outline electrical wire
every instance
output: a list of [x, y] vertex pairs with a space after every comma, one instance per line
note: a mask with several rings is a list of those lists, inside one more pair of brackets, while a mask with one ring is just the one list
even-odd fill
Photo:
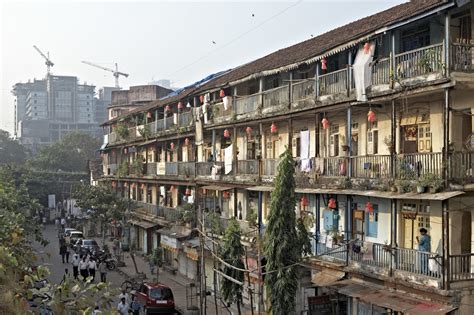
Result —
[[[232, 39], [221, 46], [200, 57], [192, 62], [178, 69], [171, 73], [165, 77], [171, 77], [176, 74], [190, 67], [220, 50], [230, 45], [240, 39], [246, 35], [259, 28], [273, 19], [281, 15], [290, 9], [300, 4], [304, 0], [299, 0], [273, 15], [266, 19], [261, 22], [254, 27], [251, 28]], [[174, 81], [174, 83], [179, 82], [179, 81]]]

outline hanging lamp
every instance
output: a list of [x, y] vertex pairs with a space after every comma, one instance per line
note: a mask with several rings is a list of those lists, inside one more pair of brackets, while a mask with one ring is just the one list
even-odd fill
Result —
[[336, 209], [337, 205], [336, 207], [336, 200], [334, 198], [330, 198], [328, 202], [328, 208], [332, 209]]
[[368, 201], [365, 206], [365, 211], [368, 213], [373, 213], [374, 211], [373, 204], [369, 201]]
[[230, 138], [230, 131], [227, 129], [225, 129], [224, 132], [224, 137], [226, 138]]
[[326, 58], [323, 58], [321, 61], [321, 69], [323, 70], [327, 70], [327, 62]]
[[376, 121], [376, 116], [375, 112], [371, 109], [369, 109], [367, 116], [368, 117], [368, 121], [372, 123]]
[[225, 97], [226, 96], [225, 93], [224, 89], [221, 89], [219, 95], [221, 98]]
[[326, 129], [324, 130], [328, 129], [330, 124], [328, 119], [325, 117], [324, 117], [321, 122], [323, 126], [323, 129]]
[[276, 124], [272, 122], [270, 130], [272, 134], [274, 134], [278, 132], [278, 129]]

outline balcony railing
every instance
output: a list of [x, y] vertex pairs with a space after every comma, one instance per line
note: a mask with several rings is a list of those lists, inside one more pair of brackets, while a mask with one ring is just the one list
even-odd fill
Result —
[[179, 126], [181, 127], [185, 127], [189, 126], [192, 120], [192, 113], [191, 111], [187, 111], [179, 114]]
[[468, 253], [465, 254], [450, 255], [449, 259], [450, 263], [449, 262], [450, 268], [450, 281], [455, 281], [474, 280], [474, 253]]
[[351, 157], [352, 173], [352, 177], [359, 178], [390, 178], [390, 163], [391, 155], [371, 155], [369, 156], [359, 156]]
[[139, 201], [136, 201], [137, 206], [145, 210], [147, 214], [157, 216], [159, 215], [158, 206], [159, 205], [155, 205]]
[[375, 60], [372, 65], [372, 76], [371, 80], [372, 80], [371, 84], [374, 85], [389, 84], [390, 82], [390, 59], [388, 58], [384, 58], [376, 60]]
[[112, 132], [107, 136], [109, 136], [108, 138], [108, 142], [110, 143], [114, 143], [118, 142], [120, 137], [118, 135], [116, 132]]
[[199, 176], [210, 176], [211, 174], [211, 169], [214, 164], [213, 162], [196, 162], [196, 175]]
[[396, 164], [397, 177], [403, 179], [414, 179], [422, 176], [428, 174], [434, 174], [442, 177], [443, 171], [443, 160], [442, 153], [436, 152], [438, 153], [420, 153], [400, 154], [397, 159]]
[[179, 176], [190, 177], [194, 177], [195, 173], [195, 162], [178, 162], [178, 174]]
[[294, 102], [309, 99], [314, 99], [316, 94], [315, 93], [315, 80], [313, 79], [306, 79], [308, 80], [297, 81], [292, 84], [292, 101]]
[[347, 68], [339, 70], [330, 73], [319, 76], [319, 87], [321, 96], [328, 95], [347, 93], [348, 85], [348, 80]]
[[157, 174], [157, 163], [155, 162], [149, 162], [145, 164], [146, 168], [146, 175], [151, 176], [156, 176]]
[[424, 47], [414, 50], [395, 55], [395, 62], [397, 77], [403, 79], [424, 75], [431, 73], [440, 72], [443, 70], [443, 43]]
[[172, 175], [177, 176], [178, 174], [178, 162], [166, 162], [165, 167], [165, 175]]
[[474, 152], [454, 152], [451, 156], [450, 163], [451, 161], [451, 178], [463, 182], [472, 182], [474, 179]]
[[264, 159], [263, 162], [263, 175], [268, 176], [276, 176], [279, 159]]
[[254, 175], [259, 176], [259, 160], [239, 160], [238, 163], [238, 174], [241, 175]]
[[441, 258], [437, 254], [426, 252], [419, 251], [419, 250], [403, 248], [396, 248], [396, 262], [395, 269], [405, 271], [414, 274], [422, 275], [427, 276], [434, 278], [440, 278], [441, 276], [440, 270]]
[[182, 212], [181, 214], [181, 210], [175, 208], [160, 206], [158, 206], [157, 209], [158, 216], [163, 218], [167, 221], [174, 222], [180, 219]]
[[331, 177], [347, 176], [347, 159], [343, 157], [325, 157], [324, 160], [324, 168], [323, 175]]
[[118, 166], [117, 164], [108, 164], [107, 167], [107, 171], [104, 173], [107, 175], [115, 175], [117, 170]]
[[457, 71], [473, 71], [473, 48], [472, 50], [473, 45], [469, 44], [453, 43], [451, 46], [451, 66], [452, 70]]
[[156, 132], [159, 132], [165, 130], [164, 121], [164, 119], [160, 119], [156, 121]]
[[392, 259], [391, 251], [387, 249], [386, 245], [375, 243], [371, 243], [367, 246], [373, 246], [370, 249], [365, 247], [361, 241], [356, 241], [350, 252], [350, 260], [366, 265], [378, 267], [383, 268], [390, 268]]
[[329, 248], [325, 245], [327, 244], [317, 243], [317, 246], [316, 251], [318, 256], [325, 256], [330, 257], [331, 260], [336, 260], [343, 261], [345, 262], [347, 258], [347, 248], [348, 248], [346, 244], [332, 246], [334, 247], [330, 248]]
[[288, 105], [289, 101], [289, 89], [288, 85], [285, 85], [269, 90], [263, 92], [263, 107], [273, 107], [283, 105]]
[[175, 124], [175, 120], [174, 115], [170, 115], [172, 116], [165, 118], [165, 122], [166, 130], [171, 129]]
[[258, 94], [255, 94], [247, 96], [236, 96], [235, 103], [236, 110], [236, 114], [243, 114], [255, 112], [259, 106], [261, 102], [261, 96], [258, 92]]

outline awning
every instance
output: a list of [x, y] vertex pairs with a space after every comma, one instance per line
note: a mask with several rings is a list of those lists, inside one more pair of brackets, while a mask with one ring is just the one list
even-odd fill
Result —
[[443, 305], [435, 303], [427, 302], [422, 302], [418, 304], [413, 308], [409, 309], [408, 312], [411, 315], [423, 315], [427, 314], [434, 315], [443, 315], [457, 308], [451, 305]]
[[220, 191], [224, 191], [229, 190], [234, 188], [235, 187], [221, 186], [213, 185], [210, 185], [201, 187], [202, 189], [211, 190]]
[[338, 290], [338, 293], [349, 296], [359, 298], [377, 290], [376, 288], [366, 286], [359, 284], [353, 283], [346, 286], [345, 286]]
[[246, 188], [248, 189], [246, 190], [253, 191], [270, 192], [273, 191], [274, 188], [269, 186], [255, 186], [253, 187]]
[[170, 228], [163, 228], [156, 231], [162, 235], [170, 236], [169, 237], [178, 239], [187, 237], [188, 236], [192, 233], [191, 232], [188, 228], [187, 230], [180, 229], [175, 226], [174, 226]]
[[318, 272], [311, 277], [311, 282], [316, 285], [320, 287], [330, 286], [334, 284], [344, 277], [345, 276], [345, 272], [324, 268], [324, 269], [319, 272]]
[[139, 220], [129, 220], [129, 223], [133, 225], [139, 226], [145, 229], [148, 229], [153, 227], [158, 226], [158, 224], [151, 222]]

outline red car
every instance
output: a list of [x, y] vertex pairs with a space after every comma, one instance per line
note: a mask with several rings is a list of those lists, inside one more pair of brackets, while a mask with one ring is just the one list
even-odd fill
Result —
[[176, 313], [173, 294], [171, 289], [167, 286], [160, 284], [148, 283], [144, 282], [134, 294], [139, 302], [142, 306], [145, 314], [174, 314]]

